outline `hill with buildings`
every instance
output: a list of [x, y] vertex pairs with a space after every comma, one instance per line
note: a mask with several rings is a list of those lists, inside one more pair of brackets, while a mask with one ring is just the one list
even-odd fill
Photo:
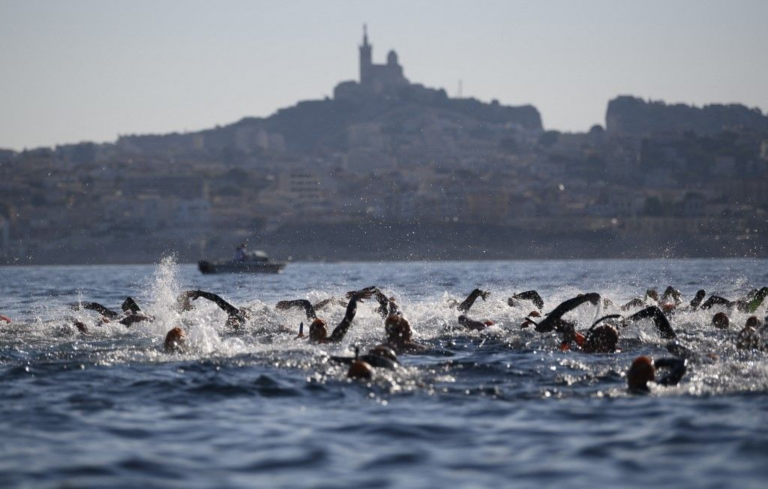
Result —
[[739, 104], [724, 105], [720, 104], [707, 105], [701, 108], [682, 104], [669, 105], [661, 101], [648, 101], [630, 96], [620, 96], [610, 101], [607, 108], [606, 121], [608, 133], [631, 134], [637, 136], [649, 136], [655, 133], [686, 132], [710, 135], [733, 129], [738, 130], [749, 129], [764, 132], [768, 131], [768, 116], [764, 115], [760, 109], [747, 107]]
[[394, 50], [382, 65], [373, 62], [372, 49], [366, 34], [359, 47], [360, 79], [337, 84], [332, 99], [304, 101], [264, 118], [245, 118], [233, 124], [192, 133], [122, 136], [113, 144], [80, 143], [19, 152], [0, 150], [0, 263], [152, 263], [162, 254], [175, 251], [182, 262], [230, 255], [234, 245], [249, 240], [251, 247], [263, 247], [277, 258], [308, 260], [361, 260], [768, 256], [768, 125], [761, 111], [736, 105], [697, 107], [650, 102], [626, 96], [609, 101], [605, 129], [598, 124], [585, 134], [544, 131], [539, 113], [533, 106], [513, 107], [448, 96], [444, 91], [409, 82]]
[[247, 156], [270, 150], [291, 153], [309, 153], [317, 151], [345, 151], [362, 140], [379, 140], [382, 146], [408, 132], [419, 132], [438, 124], [452, 124], [467, 127], [488, 127], [498, 131], [537, 133], [542, 131], [542, 121], [539, 113], [534, 106], [511, 107], [502, 105], [497, 102], [485, 103], [473, 98], [449, 98], [444, 89], [433, 89], [410, 82], [404, 75], [396, 51], [389, 51], [386, 64], [374, 64], [372, 58], [372, 47], [365, 31], [362, 43], [359, 47], [360, 80], [342, 82], [335, 87], [333, 99], [303, 101], [294, 106], [280, 110], [266, 118], [245, 118], [231, 125], [192, 133], [161, 135], [133, 135], [120, 137], [117, 144], [122, 150], [143, 153], [156, 153], [211, 156], [226, 152]]

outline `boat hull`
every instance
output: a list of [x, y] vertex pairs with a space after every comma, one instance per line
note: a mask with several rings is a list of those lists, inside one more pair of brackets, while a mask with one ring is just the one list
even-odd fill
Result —
[[201, 273], [206, 274], [239, 273], [278, 273], [282, 271], [286, 264], [279, 262], [214, 262], [200, 261], [197, 266]]

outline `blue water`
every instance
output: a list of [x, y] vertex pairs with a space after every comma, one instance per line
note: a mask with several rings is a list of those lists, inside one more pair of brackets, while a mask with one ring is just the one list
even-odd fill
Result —
[[[563, 487], [624, 486], [699, 487], [765, 487], [768, 477], [768, 377], [765, 354], [738, 352], [733, 341], [748, 315], [731, 312], [732, 328], [722, 332], [710, 326], [712, 311], [676, 314], [671, 320], [682, 342], [697, 352], [714, 354], [716, 360], [693, 363], [679, 387], [655, 388], [649, 397], [626, 394], [624, 372], [637, 355], [667, 356], [665, 344], [645, 322], [622, 331], [621, 352], [607, 356], [559, 351], [557, 338], [518, 328], [529, 309], [508, 307], [506, 297], [535, 287], [545, 299], [545, 312], [576, 293], [597, 291], [619, 304], [643, 293], [649, 287], [677, 286], [688, 300], [699, 287], [731, 298], [768, 283], [768, 262], [749, 260], [292, 264], [281, 275], [203, 276], [189, 265], [0, 268], [0, 312], [15, 322], [0, 325], [0, 487]], [[401, 357], [407, 368], [398, 373], [380, 372], [371, 383], [346, 380], [344, 369], [328, 363], [327, 354], [349, 354], [350, 345], [371, 346], [383, 340], [383, 325], [372, 304], [363, 304], [348, 336], [340, 346], [314, 346], [294, 338], [302, 314], [274, 310], [277, 300], [299, 298], [322, 299], [374, 284], [397, 298], [419, 341], [433, 347], [432, 354]], [[226, 330], [224, 314], [209, 302], [179, 316], [172, 308], [176, 293], [189, 288], [209, 289], [254, 312], [251, 322], [237, 333]], [[96, 314], [67, 307], [75, 301], [97, 301], [116, 309], [128, 294], [158, 319], [151, 324], [96, 326]], [[462, 298], [477, 285], [493, 294], [471, 310], [471, 317], [495, 320], [496, 326], [478, 334], [455, 329], [457, 312], [446, 305], [449, 298]], [[179, 324], [189, 332], [189, 352], [169, 356], [161, 350], [166, 331]], [[586, 305], [570, 315], [584, 329], [603, 311]], [[344, 307], [337, 305], [321, 313], [333, 325], [343, 317]], [[68, 325], [77, 318], [91, 327], [86, 337]]]

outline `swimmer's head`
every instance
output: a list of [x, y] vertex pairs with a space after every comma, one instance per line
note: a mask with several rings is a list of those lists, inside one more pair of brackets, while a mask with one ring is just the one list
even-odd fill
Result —
[[541, 313], [535, 309], [528, 314], [529, 317], [541, 317]]
[[398, 362], [396, 354], [391, 348], [384, 345], [379, 345], [369, 351], [369, 354], [380, 357], [385, 358], [397, 363]]
[[651, 298], [652, 299], [657, 302], [659, 301], [659, 297], [658, 293], [655, 289], [651, 288], [653, 289], [648, 289], [646, 292], [646, 296]]
[[593, 329], [585, 340], [583, 347], [586, 352], [593, 353], [612, 353], [616, 350], [616, 346], [618, 342], [619, 335], [617, 329], [611, 325], [603, 324]]
[[719, 312], [712, 317], [712, 323], [716, 328], [721, 329], [727, 329], [730, 322], [728, 316], [723, 312]]
[[627, 373], [627, 382], [630, 390], [647, 390], [648, 388], [647, 383], [655, 380], [655, 368], [652, 359], [646, 356], [642, 356], [635, 359]]
[[756, 316], [752, 316], [747, 319], [745, 326], [747, 327], [756, 328], [760, 326], [759, 320]]
[[164, 348], [166, 352], [170, 353], [179, 351], [183, 348], [185, 341], [186, 335], [184, 330], [179, 327], [175, 327], [167, 333], [164, 344]]
[[347, 375], [349, 378], [356, 379], [363, 379], [368, 380], [372, 378], [373, 374], [373, 369], [371, 365], [364, 361], [360, 360], [355, 360], [350, 366]]
[[309, 330], [309, 337], [310, 341], [315, 342], [320, 342], [326, 340], [328, 335], [328, 331], [326, 326], [326, 322], [322, 319], [316, 318], [311, 324]]
[[410, 324], [404, 317], [397, 315], [389, 315], [385, 322], [385, 330], [387, 337], [389, 343], [407, 343], [411, 341], [412, 337], [412, 330]]

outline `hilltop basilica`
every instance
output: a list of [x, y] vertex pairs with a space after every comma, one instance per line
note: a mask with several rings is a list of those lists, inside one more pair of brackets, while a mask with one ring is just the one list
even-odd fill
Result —
[[392, 94], [403, 88], [408, 87], [410, 83], [403, 73], [403, 68], [399, 63], [397, 53], [393, 50], [389, 50], [386, 64], [374, 64], [372, 58], [373, 45], [368, 42], [367, 28], [364, 24], [363, 33], [363, 40], [359, 47], [359, 68], [360, 78], [359, 82], [351, 81], [342, 82], [334, 89], [334, 99], [356, 99], [361, 97]]

